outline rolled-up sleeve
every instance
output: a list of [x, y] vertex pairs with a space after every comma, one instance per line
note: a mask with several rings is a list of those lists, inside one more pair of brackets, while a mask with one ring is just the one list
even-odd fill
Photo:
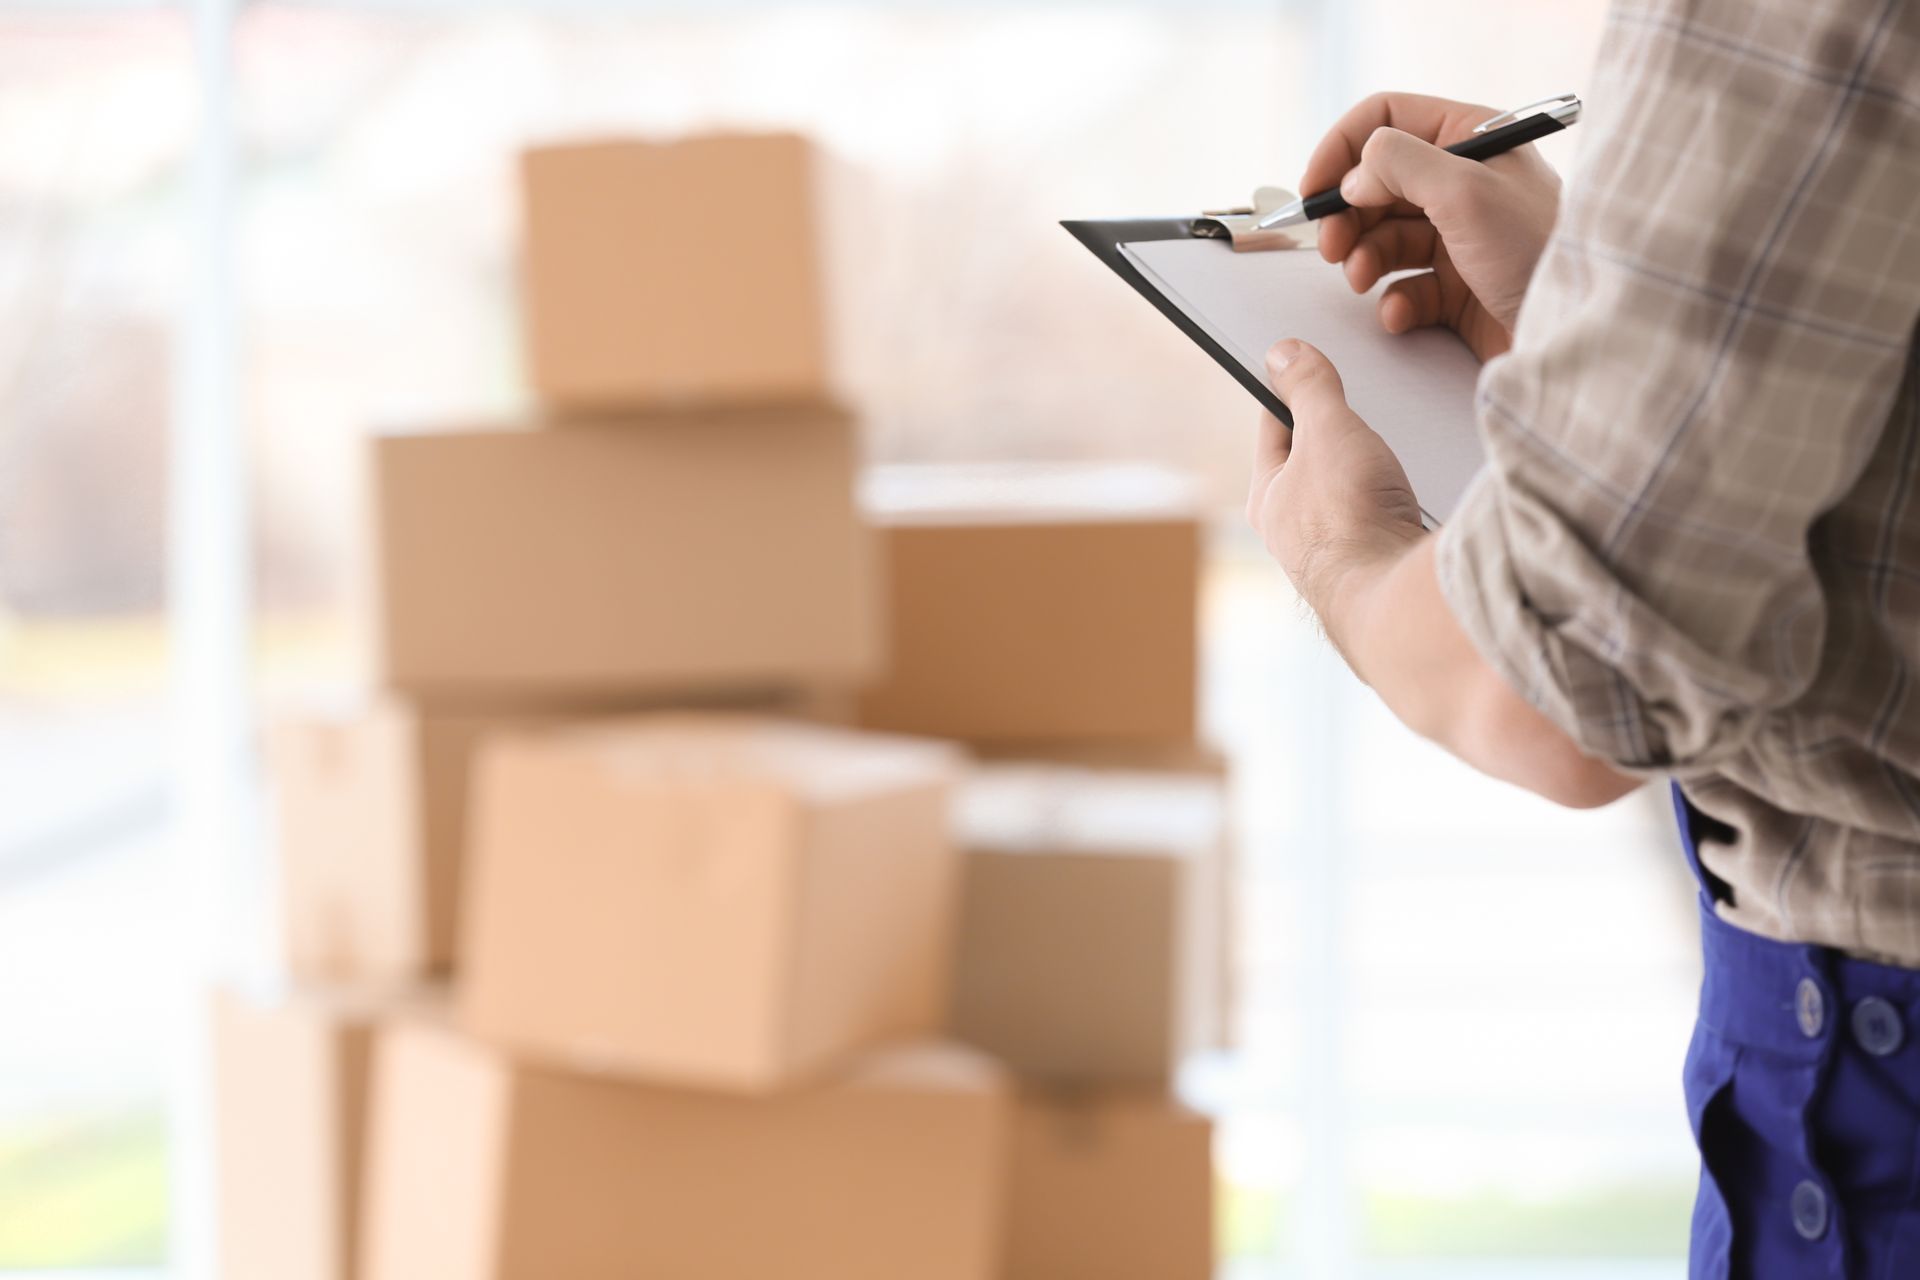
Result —
[[1764, 717], [1806, 691], [1822, 664], [1827, 610], [1815, 561], [1820, 519], [1856, 485], [1884, 430], [1909, 359], [1920, 299], [1920, 85], [1914, 83], [1920, 7], [1889, 0], [1820, 0], [1794, 5], [1720, 1], [1619, 7], [1610, 18], [1577, 164], [1508, 353], [1483, 370], [1478, 414], [1490, 462], [1438, 539], [1441, 590], [1472, 641], [1505, 677], [1588, 753], [1629, 770], [1682, 772], [1710, 768], [1745, 747]]

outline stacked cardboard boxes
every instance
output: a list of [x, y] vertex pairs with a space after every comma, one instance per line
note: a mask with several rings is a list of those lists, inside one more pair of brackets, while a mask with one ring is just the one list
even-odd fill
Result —
[[961, 940], [955, 975], [953, 1026], [960, 1039], [988, 1050], [1017, 1074], [1020, 1092], [1013, 1145], [1006, 1280], [1205, 1277], [1212, 1271], [1209, 1124], [1172, 1095], [1173, 1072], [1188, 1051], [1218, 1045], [1222, 1032], [1221, 885], [1225, 819], [1222, 777], [1210, 769], [1152, 772], [1078, 764], [997, 762], [980, 766], [964, 790], [956, 818], [965, 857]]
[[[375, 437], [370, 450], [370, 657], [380, 691], [369, 710], [291, 720], [275, 732], [292, 975], [303, 981], [388, 982], [450, 976], [468, 783], [477, 743], [491, 731], [672, 705], [786, 707], [867, 681], [879, 670], [882, 640], [876, 542], [855, 504], [858, 424], [835, 397], [826, 355], [823, 289], [815, 263], [816, 157], [792, 135], [720, 135], [664, 145], [611, 141], [531, 150], [522, 169], [527, 363], [543, 409], [529, 422], [456, 426]], [[727, 233], [726, 219], [757, 209], [751, 235]]]
[[1006, 1275], [1009, 1280], [1205, 1276], [1212, 1270], [1209, 1124], [1172, 1097], [1172, 1074], [1184, 1053], [1224, 1043], [1227, 991], [1225, 763], [1198, 742], [1198, 625], [1202, 528], [1195, 491], [1181, 476], [1128, 464], [1016, 466], [894, 466], [867, 473], [862, 500], [883, 541], [887, 578], [887, 673], [857, 697], [851, 718], [865, 727], [959, 738], [989, 760], [970, 775], [956, 816], [965, 862], [952, 1026], [958, 1037], [990, 1052], [1015, 1074], [1020, 1094], [1010, 1181]]
[[1208, 1122], [1175, 1101], [1170, 1084], [1181, 1056], [1225, 1040], [1227, 983], [1225, 766], [1197, 738], [1198, 624], [1202, 528], [1195, 494], [1184, 478], [1141, 465], [881, 467], [866, 475], [862, 500], [883, 541], [888, 575], [887, 672], [856, 699], [854, 721], [869, 727], [956, 737], [987, 758], [964, 787], [956, 821], [966, 858], [952, 1024], [956, 1035], [1001, 1059], [1019, 1082], [1003, 1275], [1010, 1280], [1125, 1280], [1210, 1274], [1212, 1215]]
[[[388, 1037], [377, 1060], [362, 1255], [367, 1280], [491, 1280], [559, 1274], [595, 1280], [642, 1275], [880, 1277], [918, 1272], [962, 1280], [992, 1277], [1001, 1246], [1001, 1177], [1012, 1116], [1000, 1071], [985, 1055], [940, 1043], [958, 868], [945, 813], [957, 759], [944, 745], [746, 716], [672, 714], [502, 737], [482, 753], [456, 1008], [459, 1031], [407, 1029]], [[890, 1214], [888, 1231], [859, 1229], [878, 1207]]]
[[[288, 719], [272, 731], [291, 997], [222, 996], [217, 1017], [227, 1280], [480, 1280], [794, 1277], [953, 1280], [1204, 1275], [1210, 1264], [1208, 1130], [1165, 1093], [1177, 1054], [1204, 1041], [1207, 836], [1189, 832], [1117, 849], [1060, 813], [1180, 809], [1162, 761], [1206, 759], [1194, 740], [1196, 521], [1158, 476], [1132, 472], [878, 478], [883, 491], [961, 490], [904, 518], [856, 502], [857, 424], [834, 398], [817, 253], [818, 165], [793, 136], [721, 136], [668, 144], [609, 142], [538, 149], [524, 163], [528, 364], [545, 409], [533, 422], [381, 437], [372, 444], [375, 694], [357, 714]], [[1054, 766], [969, 770], [959, 744], [1056, 758]], [[1091, 932], [1049, 942], [1043, 919], [1065, 896]], [[1113, 963], [1088, 1004], [1088, 947]]]

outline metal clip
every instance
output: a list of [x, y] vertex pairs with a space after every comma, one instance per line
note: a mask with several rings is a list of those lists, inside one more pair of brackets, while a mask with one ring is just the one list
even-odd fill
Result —
[[1222, 209], [1206, 210], [1190, 224], [1190, 233], [1195, 237], [1227, 240], [1236, 252], [1260, 249], [1297, 248], [1300, 242], [1281, 231], [1260, 229], [1257, 225], [1258, 219], [1294, 199], [1293, 193], [1281, 188], [1264, 186], [1256, 189], [1252, 204]]
[[1570, 125], [1579, 118], [1581, 111], [1581, 101], [1575, 93], [1565, 93], [1539, 100], [1494, 116], [1476, 126], [1472, 132], [1479, 134], [1539, 114], [1550, 114], [1563, 125]]

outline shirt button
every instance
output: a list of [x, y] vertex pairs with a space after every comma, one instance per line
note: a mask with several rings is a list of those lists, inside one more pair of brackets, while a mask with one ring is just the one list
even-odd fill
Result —
[[1825, 1233], [1828, 1223], [1828, 1203], [1826, 1194], [1820, 1186], [1810, 1180], [1800, 1182], [1791, 1193], [1790, 1206], [1795, 1231], [1804, 1239], [1811, 1241], [1818, 1240]]
[[1804, 978], [1798, 983], [1795, 1005], [1797, 1021], [1802, 1033], [1809, 1039], [1818, 1038], [1824, 1026], [1824, 998], [1818, 985], [1812, 978]]
[[1889, 1056], [1900, 1048], [1904, 1040], [1904, 1027], [1899, 1013], [1889, 1001], [1877, 996], [1865, 997], [1855, 1005], [1851, 1017], [1852, 1030], [1859, 1045], [1868, 1053], [1877, 1057]]

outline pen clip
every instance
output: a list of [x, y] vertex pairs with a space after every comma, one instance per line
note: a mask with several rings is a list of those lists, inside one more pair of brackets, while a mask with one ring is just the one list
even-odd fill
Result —
[[1564, 93], [1536, 101], [1494, 116], [1476, 126], [1472, 132], [1480, 134], [1537, 114], [1550, 114], [1563, 125], [1570, 125], [1578, 119], [1581, 111], [1581, 102], [1577, 95], [1572, 93]]

